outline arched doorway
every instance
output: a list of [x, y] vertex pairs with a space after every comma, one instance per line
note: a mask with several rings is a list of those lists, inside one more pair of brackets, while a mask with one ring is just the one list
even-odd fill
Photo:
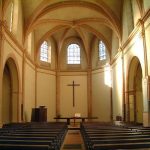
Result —
[[19, 110], [18, 105], [18, 85], [19, 87], [18, 80], [18, 75], [16, 66], [12, 58], [9, 58], [6, 63], [4, 67], [3, 76], [2, 93], [2, 122], [3, 124], [13, 122], [17, 122], [18, 120], [18, 114]]
[[136, 57], [134, 57], [131, 62], [129, 70], [128, 83], [128, 121], [130, 122], [139, 123], [143, 123], [143, 103], [142, 86], [142, 70], [141, 65], [138, 58]]

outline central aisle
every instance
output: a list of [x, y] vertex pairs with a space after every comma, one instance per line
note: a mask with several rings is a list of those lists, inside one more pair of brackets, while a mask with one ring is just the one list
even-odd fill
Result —
[[62, 146], [61, 150], [85, 150], [84, 144], [82, 136], [80, 132], [80, 130], [68, 130], [68, 131], [64, 140], [64, 142]]

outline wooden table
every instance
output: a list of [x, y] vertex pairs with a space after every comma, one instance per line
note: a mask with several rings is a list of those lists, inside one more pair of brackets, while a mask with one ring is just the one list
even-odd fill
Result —
[[69, 125], [70, 124], [70, 120], [73, 119], [74, 119], [74, 123], [76, 119], [81, 119], [83, 123], [84, 121], [85, 123], [85, 119], [98, 119], [98, 117], [54, 117], [54, 119], [63, 119], [67, 120], [67, 124]]

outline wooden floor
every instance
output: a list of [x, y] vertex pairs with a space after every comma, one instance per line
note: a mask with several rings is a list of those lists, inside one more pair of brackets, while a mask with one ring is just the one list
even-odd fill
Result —
[[76, 128], [71, 128], [73, 129], [69, 129], [64, 140], [64, 142], [61, 148], [61, 150], [85, 150], [84, 144], [82, 136], [80, 132], [80, 129]]

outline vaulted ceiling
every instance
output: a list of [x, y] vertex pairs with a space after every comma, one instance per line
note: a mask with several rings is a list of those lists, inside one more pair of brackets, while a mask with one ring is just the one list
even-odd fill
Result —
[[115, 33], [119, 40], [121, 40], [121, 30], [122, 10], [123, 0], [22, 0], [23, 12], [25, 27], [25, 40], [30, 33], [34, 31], [35, 37], [35, 43], [37, 44], [41, 43], [45, 39], [51, 37], [55, 40], [58, 46], [60, 46], [66, 38], [73, 37], [77, 37], [81, 39], [86, 49], [90, 49], [89, 43], [92, 43], [93, 38], [96, 37], [103, 40], [111, 50], [112, 34]]

